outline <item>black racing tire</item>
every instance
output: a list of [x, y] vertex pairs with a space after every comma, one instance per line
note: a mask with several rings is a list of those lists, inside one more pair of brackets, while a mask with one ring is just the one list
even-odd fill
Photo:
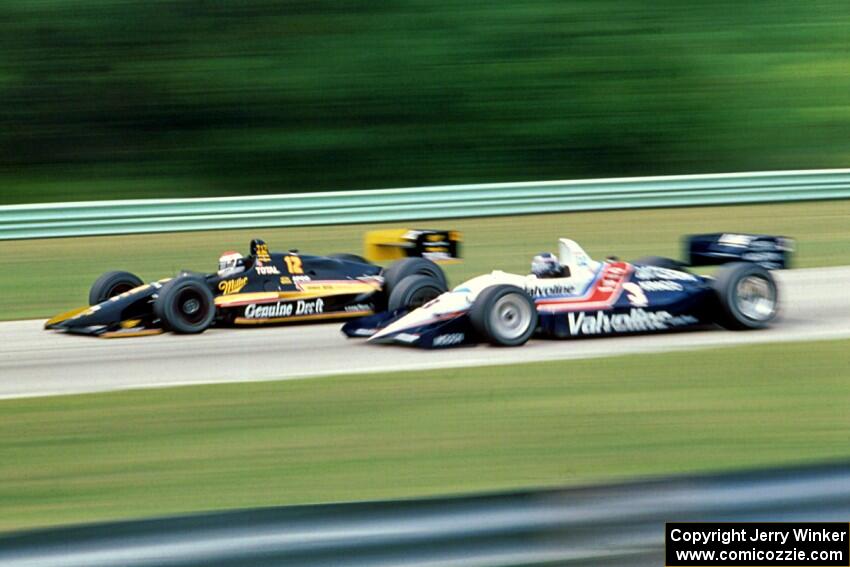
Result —
[[392, 293], [393, 289], [402, 281], [406, 278], [413, 275], [423, 275], [431, 277], [441, 283], [444, 288], [448, 289], [448, 283], [445, 275], [441, 268], [435, 263], [427, 259], [418, 257], [414, 258], [407, 258], [394, 262], [383, 271], [384, 283], [384, 288], [388, 298]]
[[213, 322], [216, 312], [213, 293], [204, 279], [196, 276], [181, 276], [168, 282], [162, 287], [154, 304], [154, 313], [165, 329], [182, 334], [192, 334], [204, 332]]
[[355, 254], [344, 253], [330, 254], [329, 257], [331, 258], [371, 265], [369, 261], [363, 257]]
[[472, 325], [481, 337], [494, 346], [521, 346], [529, 340], [537, 328], [538, 314], [533, 299], [521, 288], [511, 285], [496, 285], [484, 289], [473, 302], [469, 314]]
[[137, 275], [124, 271], [111, 271], [105, 273], [95, 280], [90, 289], [89, 296], [89, 305], [95, 305], [107, 300], [110, 298], [142, 285], [144, 283]]
[[677, 260], [665, 257], [655, 256], [645, 256], [632, 261], [631, 263], [635, 265], [644, 265], [676, 270], [679, 271], [687, 271], [685, 264]]
[[405, 278], [395, 286], [388, 300], [388, 311], [394, 311], [397, 309], [406, 309], [411, 310], [419, 307], [437, 297], [447, 291], [446, 285], [432, 277], [425, 275], [412, 275]]
[[745, 262], [738, 262], [724, 265], [717, 271], [713, 285], [720, 306], [716, 322], [727, 329], [736, 330], [749, 330], [765, 328], [771, 323], [778, 313], [779, 297], [777, 284], [770, 271], [757, 264]]

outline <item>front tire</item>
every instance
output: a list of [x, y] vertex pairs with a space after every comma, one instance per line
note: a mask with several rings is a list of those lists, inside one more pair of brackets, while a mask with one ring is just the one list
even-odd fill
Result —
[[113, 297], [137, 287], [143, 285], [144, 282], [136, 275], [125, 271], [111, 271], [103, 274], [94, 282], [90, 289], [89, 296], [89, 305], [95, 305], [103, 302]]
[[154, 313], [161, 321], [163, 327], [174, 332], [184, 334], [194, 334], [204, 332], [212, 323], [215, 316], [215, 307], [213, 294], [205, 280], [196, 276], [181, 276], [165, 284], [160, 291], [159, 296], [154, 303]]
[[778, 313], [778, 290], [775, 280], [770, 272], [758, 264], [740, 262], [725, 265], [720, 268], [713, 283], [719, 304], [720, 312], [716, 322], [727, 329], [740, 330], [760, 329], [768, 326]]
[[446, 286], [439, 281], [427, 275], [413, 275], [405, 278], [394, 288], [388, 299], [388, 311], [394, 311], [398, 309], [405, 309], [412, 310], [421, 306], [447, 291]]
[[470, 320], [477, 333], [489, 343], [496, 346], [521, 346], [529, 340], [535, 331], [538, 323], [538, 315], [534, 301], [521, 288], [511, 285], [496, 285], [483, 290], [476, 299], [470, 309]]

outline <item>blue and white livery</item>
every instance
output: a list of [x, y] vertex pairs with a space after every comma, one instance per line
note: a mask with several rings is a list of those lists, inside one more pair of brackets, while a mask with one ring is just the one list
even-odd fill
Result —
[[743, 261], [738, 256], [717, 261], [726, 263], [711, 277], [690, 273], [683, 264], [671, 259], [652, 257], [630, 263], [615, 260], [595, 261], [575, 241], [564, 238], [559, 241], [558, 259], [563, 277], [541, 277], [496, 271], [473, 278], [412, 311], [384, 313], [347, 323], [342, 331], [350, 337], [368, 337], [371, 343], [410, 345], [425, 348], [442, 348], [486, 342], [498, 346], [520, 346], [534, 336], [563, 339], [669, 331], [714, 324], [733, 329], [756, 329], [767, 327], [778, 312], [778, 292], [776, 282], [768, 269], [758, 263]]

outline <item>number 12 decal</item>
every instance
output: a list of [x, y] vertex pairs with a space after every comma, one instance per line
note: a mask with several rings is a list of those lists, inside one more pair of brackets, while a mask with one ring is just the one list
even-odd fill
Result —
[[299, 256], [289, 255], [284, 257], [287, 267], [288, 271], [292, 274], [302, 274], [303, 272], [302, 261]]

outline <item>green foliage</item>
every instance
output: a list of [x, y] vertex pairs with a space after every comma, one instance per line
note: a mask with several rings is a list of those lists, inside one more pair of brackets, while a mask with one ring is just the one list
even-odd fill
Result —
[[0, 202], [285, 192], [488, 181], [842, 166], [850, 149], [846, 44], [850, 21], [845, 2], [781, 0], [774, 2], [604, 0], [591, 2], [549, 0], [470, 2], [422, 0], [243, 0], [239, 1], [9, 0], [0, 4]]

